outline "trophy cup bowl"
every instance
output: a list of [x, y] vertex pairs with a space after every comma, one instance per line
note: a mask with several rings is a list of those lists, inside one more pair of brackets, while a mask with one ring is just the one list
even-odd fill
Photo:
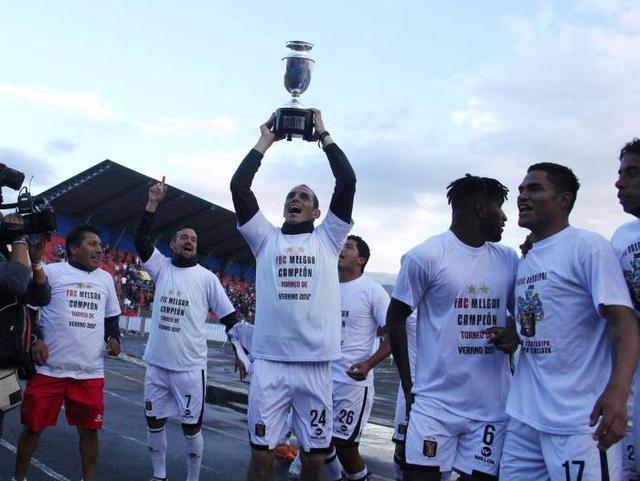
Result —
[[276, 111], [274, 127], [274, 133], [291, 141], [293, 137], [300, 137], [308, 141], [312, 141], [314, 124], [313, 113], [310, 109], [305, 108], [300, 99], [300, 95], [306, 91], [310, 83], [312, 70], [315, 61], [308, 55], [313, 46], [311, 43], [303, 41], [290, 41], [285, 45], [289, 50], [282, 60], [285, 61], [284, 86], [291, 95], [290, 101]]

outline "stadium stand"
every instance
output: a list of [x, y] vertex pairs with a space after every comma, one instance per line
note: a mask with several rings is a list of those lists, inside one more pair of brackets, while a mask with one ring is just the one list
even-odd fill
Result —
[[[113, 275], [123, 314], [127, 316], [149, 316], [155, 287], [149, 275], [143, 270], [133, 245], [133, 233], [146, 201], [148, 188], [157, 181], [108, 159], [38, 195], [54, 207], [58, 220], [58, 231], [49, 244], [45, 256], [47, 262], [65, 261], [64, 240], [66, 233], [79, 223], [90, 223], [98, 228], [105, 248], [104, 259], [101, 267]], [[192, 225], [198, 233], [198, 250], [201, 264], [217, 274], [241, 317], [253, 323], [255, 312], [255, 262], [250, 250], [236, 229], [236, 217], [233, 212], [171, 186], [156, 219], [156, 245], [164, 254], [169, 255], [168, 242], [175, 229], [184, 224]]]

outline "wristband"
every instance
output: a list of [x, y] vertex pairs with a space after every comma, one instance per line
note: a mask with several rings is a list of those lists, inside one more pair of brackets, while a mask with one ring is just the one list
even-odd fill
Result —
[[43, 261], [39, 261], [38, 263], [32, 264], [32, 268], [34, 271], [38, 271], [43, 270], [44, 265], [45, 265]]
[[323, 149], [323, 142], [326, 137], [330, 136], [330, 134], [328, 131], [324, 131], [323, 133], [319, 135], [318, 140], [318, 144], [319, 148]]
[[20, 239], [16, 240], [11, 243], [13, 245], [11, 246], [19, 245], [23, 245], [27, 246], [27, 241], [24, 239]]

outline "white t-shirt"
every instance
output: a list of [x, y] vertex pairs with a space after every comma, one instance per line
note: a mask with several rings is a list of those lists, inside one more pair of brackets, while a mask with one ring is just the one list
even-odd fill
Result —
[[532, 248], [520, 262], [516, 284], [516, 325], [522, 344], [507, 405], [507, 414], [543, 432], [565, 435], [591, 432], [589, 417], [596, 400], [604, 390], [611, 373], [611, 349], [607, 337], [607, 321], [598, 314], [601, 305], [615, 305], [632, 306], [618, 261], [608, 241], [596, 233], [569, 226], [554, 235], [533, 244]]
[[355, 363], [367, 360], [375, 352], [377, 328], [386, 326], [386, 314], [389, 303], [389, 296], [382, 286], [363, 276], [351, 281], [340, 283], [341, 315], [342, 321], [341, 344], [341, 359], [332, 362], [332, 375], [334, 381], [355, 385], [366, 386], [373, 386], [373, 369], [369, 372], [366, 379], [362, 381], [357, 381], [348, 376], [345, 372]]
[[494, 421], [506, 419], [504, 408], [510, 382], [509, 357], [488, 342], [489, 336], [483, 332], [487, 327], [505, 327], [507, 310], [513, 313], [513, 289], [518, 259], [514, 250], [496, 243], [486, 243], [477, 249], [463, 243], [450, 231], [431, 238], [411, 250], [403, 256], [401, 268], [393, 294], [394, 298], [417, 310], [417, 356], [415, 381], [412, 392], [426, 405], [432, 405], [469, 419], [485, 421]]
[[43, 339], [48, 348], [49, 358], [45, 365], [36, 367], [37, 372], [44, 375], [61, 378], [66, 377], [81, 379], [103, 378], [103, 354], [105, 349], [104, 334], [104, 318], [119, 315], [120, 309], [112, 277], [105, 271], [99, 268], [89, 272], [74, 267], [66, 262], [49, 264], [44, 267], [51, 289], [51, 302], [40, 309], [40, 323]]
[[[615, 232], [612, 238], [611, 243], [623, 270], [624, 275], [628, 288], [637, 316], [640, 316], [640, 220], [635, 220], [619, 227]], [[634, 397], [634, 392], [640, 384], [640, 368], [636, 370], [628, 402], [628, 425], [632, 427], [633, 421], [633, 410], [632, 406]]]
[[415, 309], [406, 320], [407, 341], [409, 360], [411, 375], [412, 383], [415, 383], [415, 367], [417, 355], [417, 312]]
[[170, 259], [162, 254], [155, 248], [152, 255], [144, 264], [144, 268], [156, 283], [149, 336], [143, 359], [148, 363], [168, 370], [183, 371], [206, 368], [207, 356], [207, 336], [206, 321], [210, 308], [220, 319], [235, 311], [217, 277], [210, 271], [198, 264], [191, 267], [178, 267], [172, 264]]
[[287, 235], [283, 234], [280, 228], [273, 226], [259, 210], [248, 222], [238, 228], [256, 257], [256, 311], [255, 332], [253, 340], [253, 355], [255, 359], [290, 362], [319, 361], [329, 361], [340, 358], [340, 306], [337, 262], [339, 254], [352, 225], [343, 221], [329, 211], [323, 222], [310, 233]]

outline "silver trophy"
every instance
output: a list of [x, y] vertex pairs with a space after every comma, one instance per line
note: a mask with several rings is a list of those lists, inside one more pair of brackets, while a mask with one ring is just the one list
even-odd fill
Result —
[[311, 43], [303, 41], [290, 41], [285, 45], [289, 50], [283, 59], [285, 62], [284, 85], [286, 89], [292, 96], [288, 103], [276, 111], [274, 127], [274, 133], [281, 137], [285, 137], [290, 141], [294, 137], [300, 137], [308, 141], [312, 141], [314, 124], [313, 113], [310, 109], [305, 108], [300, 100], [300, 95], [306, 91], [311, 81], [311, 75], [315, 61], [310, 57], [309, 53], [313, 46]]

